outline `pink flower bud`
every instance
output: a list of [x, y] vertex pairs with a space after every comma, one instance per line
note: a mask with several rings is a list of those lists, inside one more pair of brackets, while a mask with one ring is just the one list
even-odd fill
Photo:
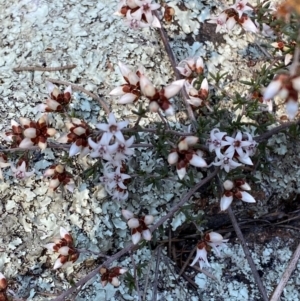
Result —
[[76, 127], [73, 131], [73, 133], [79, 136], [80, 136], [86, 133], [86, 129], [80, 126]]
[[138, 96], [132, 93], [127, 93], [121, 97], [117, 102], [120, 104], [127, 104], [132, 103], [138, 99]]
[[61, 109], [61, 104], [54, 100], [49, 98], [49, 99], [46, 100], [46, 104], [49, 109], [53, 111], [56, 111]]
[[152, 98], [156, 93], [156, 89], [152, 83], [147, 77], [142, 74], [140, 77], [140, 87], [143, 94], [147, 97], [148, 97]]
[[54, 190], [60, 185], [60, 181], [57, 179], [51, 179], [49, 183], [49, 188]]
[[30, 120], [29, 118], [20, 117], [19, 119], [22, 126], [29, 126], [31, 121]]
[[132, 240], [133, 244], [137, 244], [141, 239], [141, 233], [137, 231], [137, 232], [132, 235]]
[[33, 146], [34, 145], [30, 138], [24, 138], [19, 145], [20, 148], [29, 148]]
[[111, 281], [111, 283], [114, 287], [118, 287], [120, 284], [120, 282], [118, 278], [117, 277], [113, 277]]
[[155, 101], [151, 101], [149, 105], [149, 111], [152, 112], [158, 112], [159, 108], [159, 106], [157, 102]]
[[233, 190], [234, 184], [232, 181], [228, 180], [226, 180], [223, 184], [224, 189], [230, 191], [232, 188]]
[[192, 165], [196, 167], [207, 167], [207, 164], [204, 159], [200, 157], [195, 154], [193, 154], [192, 159], [188, 162]]
[[177, 163], [178, 161], [178, 159], [179, 157], [177, 152], [173, 152], [169, 154], [168, 157], [168, 163], [172, 165]]
[[32, 127], [25, 129], [24, 132], [24, 136], [31, 139], [36, 137], [36, 129], [34, 128], [30, 128]]
[[154, 219], [155, 218], [151, 215], [146, 215], [144, 218], [144, 223], [147, 225], [149, 225], [153, 223]]
[[123, 217], [127, 220], [131, 219], [135, 216], [134, 215], [131, 211], [123, 209], [122, 212]]
[[240, 192], [241, 196], [241, 200], [245, 202], [251, 203], [255, 203], [256, 202], [252, 195], [251, 195], [248, 193], [244, 191], [242, 191]]
[[151, 233], [149, 229], [144, 230], [142, 231], [142, 235], [145, 240], [150, 241], [152, 237]]
[[49, 243], [45, 245], [44, 246], [44, 247], [51, 251], [54, 251], [54, 246], [57, 244], [53, 243]]
[[67, 246], [62, 246], [64, 247], [59, 248], [57, 252], [62, 255], [67, 256], [69, 255], [70, 248]]
[[220, 234], [216, 232], [211, 232], [207, 234], [207, 238], [206, 236], [208, 242], [218, 243], [219, 242], [221, 243], [223, 240], [223, 236]]
[[228, 208], [231, 204], [233, 200], [233, 197], [231, 193], [229, 196], [223, 195], [220, 201], [220, 205], [221, 211], [224, 211], [228, 209]]
[[164, 88], [163, 91], [164, 96], [169, 99], [176, 95], [182, 88], [185, 82], [185, 79], [181, 79], [183, 80], [179, 80], [175, 81], [169, 85]]
[[54, 270], [58, 269], [64, 265], [64, 264], [61, 259], [62, 258], [58, 258], [55, 262], [54, 266], [53, 267]]
[[131, 218], [129, 219], [127, 225], [128, 223], [129, 228], [133, 229], [139, 227], [140, 224], [138, 219], [136, 218]]
[[186, 174], [186, 169], [187, 168], [183, 167], [179, 169], [177, 169], [177, 172], [179, 179], [183, 179]]
[[55, 135], [56, 134], [56, 130], [53, 128], [48, 128], [47, 131], [47, 135], [51, 137]]

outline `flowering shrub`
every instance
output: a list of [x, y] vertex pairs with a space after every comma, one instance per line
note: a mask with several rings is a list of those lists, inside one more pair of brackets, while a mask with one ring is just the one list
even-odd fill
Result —
[[[54, 195], [64, 188], [68, 194], [63, 194], [63, 202], [67, 202], [75, 194], [81, 195], [84, 182], [90, 181], [95, 196], [99, 191], [107, 198], [107, 202], [114, 202], [117, 209], [113, 223], [119, 231], [114, 232], [107, 213], [100, 217], [110, 229], [109, 236], [118, 236], [126, 227], [124, 221], [120, 221], [120, 207], [133, 208], [138, 212], [151, 212], [143, 217], [123, 208], [122, 213], [131, 231], [131, 242], [127, 246], [122, 240], [122, 250], [113, 255], [97, 268], [103, 287], [109, 283], [115, 287], [120, 285], [119, 276], [127, 272], [126, 268], [108, 266], [123, 255], [144, 246], [141, 240], [151, 241], [154, 230], [161, 239], [165, 234], [156, 230], [183, 208], [186, 202], [193, 204], [192, 196], [196, 193], [202, 194], [201, 187], [208, 182], [207, 190], [211, 201], [220, 200], [220, 211], [227, 211], [234, 225], [232, 209], [234, 198], [249, 203], [256, 203], [255, 198], [248, 192], [256, 180], [251, 171], [260, 167], [259, 159], [266, 154], [265, 140], [289, 126], [276, 128], [275, 101], [285, 105], [285, 111], [289, 120], [297, 119], [300, 87], [299, 58], [299, 38], [289, 41], [288, 34], [280, 36], [278, 25], [284, 7], [280, 6], [280, 13], [276, 15], [277, 9], [266, 3], [253, 7], [244, 0], [238, 0], [226, 8], [217, 16], [211, 16], [209, 22], [216, 25], [216, 32], [232, 32], [237, 25], [252, 35], [276, 36], [275, 51], [281, 50], [284, 55], [282, 68], [271, 65], [262, 67], [262, 76], [241, 83], [250, 86], [248, 96], [232, 93], [224, 88], [224, 74], [212, 72], [208, 59], [195, 54], [175, 63], [173, 53], [169, 54], [177, 78], [160, 84], [147, 68], [140, 65], [131, 67], [123, 62], [117, 63], [124, 83], [114, 87], [109, 94], [124, 112], [130, 110], [135, 115], [135, 123], [128, 120], [129, 116], [118, 116], [118, 112], [109, 111], [99, 123], [79, 118], [72, 108], [72, 89], [69, 85], [62, 93], [59, 87], [50, 82], [46, 83], [49, 96], [44, 103], [37, 106], [36, 111], [41, 114], [35, 122], [26, 117], [20, 117], [20, 124], [11, 119], [11, 128], [0, 135], [10, 148], [2, 150], [11, 152], [10, 156], [0, 154], [0, 181], [12, 174], [16, 181], [26, 181], [36, 172], [32, 169], [37, 149], [43, 156], [49, 147], [60, 152], [55, 162], [45, 164], [43, 176], [49, 178], [48, 191]], [[150, 0], [120, 0], [116, 14], [124, 18], [124, 23], [132, 29], [159, 29], [167, 50], [168, 43], [164, 39], [160, 15], [155, 11], [161, 9], [161, 5]], [[60, 238], [44, 247], [59, 255], [52, 269], [64, 268], [78, 262], [79, 252], [72, 237], [66, 229], [60, 227]], [[197, 253], [191, 265], [199, 264], [201, 269], [210, 265], [206, 256], [212, 247], [217, 254], [228, 240], [214, 231], [204, 235], [197, 245]], [[151, 195], [143, 198], [150, 190], [158, 188], [171, 193], [164, 197], [169, 200], [157, 209]], [[4, 276], [0, 272], [0, 293], [5, 297], [7, 284]], [[176, 13], [166, 6], [164, 16], [171, 22]], [[177, 116], [183, 105], [188, 117], [181, 120]], [[75, 212], [83, 204], [74, 202], [68, 210]], [[176, 193], [170, 192], [168, 182], [176, 183]], [[82, 173], [73, 173], [72, 168], [77, 165], [84, 169]], [[292, 24], [294, 14], [289, 10], [285, 15]], [[74, 214], [69, 219], [77, 225], [82, 225]], [[96, 213], [101, 206], [100, 201], [91, 212]], [[158, 74], [159, 66], [153, 65], [153, 74]], [[11, 166], [10, 175], [1, 169]], [[138, 268], [134, 267], [135, 278], [138, 278]], [[151, 150], [147, 156], [143, 153], [145, 148]], [[178, 224], [179, 214], [174, 219], [174, 225]], [[62, 120], [62, 124], [54, 122], [56, 117]], [[153, 214], [157, 215], [158, 221], [154, 224]], [[175, 173], [170, 165], [176, 165]], [[150, 121], [140, 122], [148, 117]], [[56, 131], [62, 131], [59, 138]], [[194, 215], [191, 209], [187, 214]], [[287, 40], [280, 44], [281, 38]], [[180, 196], [179, 202], [175, 196]], [[94, 232], [101, 230], [93, 228]]]

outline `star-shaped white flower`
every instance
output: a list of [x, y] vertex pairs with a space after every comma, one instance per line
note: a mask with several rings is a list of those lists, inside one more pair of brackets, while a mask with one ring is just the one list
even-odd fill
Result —
[[27, 172], [26, 169], [26, 164], [24, 160], [21, 165], [17, 167], [13, 165], [11, 165], [11, 169], [15, 178], [21, 180], [25, 179], [32, 176], [35, 172], [35, 170], [30, 171], [32, 172]]
[[115, 136], [119, 141], [124, 142], [125, 142], [125, 140], [121, 130], [122, 129], [128, 125], [130, 123], [127, 121], [122, 121], [117, 123], [115, 117], [113, 113], [110, 113], [109, 116], [109, 122], [108, 124], [102, 123], [96, 125], [97, 128], [105, 132], [104, 135], [105, 138], [108, 145], [113, 136]]

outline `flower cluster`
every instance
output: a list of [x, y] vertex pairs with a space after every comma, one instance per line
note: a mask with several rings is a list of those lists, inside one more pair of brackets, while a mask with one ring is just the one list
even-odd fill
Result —
[[65, 134], [61, 136], [61, 137], [57, 139], [57, 142], [64, 143], [69, 143], [73, 142], [70, 148], [69, 152], [69, 156], [71, 157], [80, 153], [80, 157], [84, 157], [86, 155], [90, 152], [90, 148], [88, 144], [88, 138], [90, 134], [90, 130], [88, 125], [83, 121], [77, 118], [71, 118], [71, 121], [67, 121], [65, 124], [70, 133]]
[[12, 141], [12, 147], [28, 148], [37, 145], [40, 149], [44, 150], [47, 146], [47, 138], [54, 136], [56, 134], [56, 130], [53, 128], [48, 128], [47, 124], [47, 120], [45, 116], [42, 116], [37, 122], [29, 120], [28, 118], [20, 117], [20, 121], [21, 125], [13, 120], [11, 121], [12, 131], [7, 132], [1, 136], [7, 141]]
[[231, 204], [234, 198], [250, 203], [256, 203], [255, 199], [246, 191], [252, 190], [251, 189], [248, 183], [247, 183], [242, 179], [238, 179], [233, 182], [229, 180], [226, 180], [223, 184], [224, 190], [222, 198], [221, 196], [220, 205], [221, 211], [225, 211]]
[[288, 45], [286, 42], [279, 40], [279, 41], [271, 43], [271, 47], [272, 46], [277, 49], [278, 49], [279, 55], [285, 54], [284, 61], [285, 66], [287, 66], [292, 60], [293, 56], [291, 52], [291, 47], [295, 47], [294, 42], [290, 43], [292, 45]]
[[152, 215], [148, 215], [137, 218], [133, 216], [135, 215], [130, 211], [123, 209], [122, 212], [123, 217], [127, 220], [127, 223], [130, 229], [131, 229], [132, 241], [136, 245], [142, 238], [148, 241], [150, 241], [152, 237], [151, 233], [148, 227], [149, 225], [153, 223], [154, 218]]
[[7, 287], [8, 286], [7, 281], [4, 275], [0, 272], [0, 300], [3, 301], [8, 301], [8, 298], [6, 293]]
[[252, 10], [254, 9], [247, 5], [247, 0], [236, 0], [236, 3], [225, 10], [218, 16], [217, 17], [213, 17], [208, 23], [210, 23], [217, 24], [216, 31], [217, 32], [218, 32], [223, 28], [228, 30], [228, 31], [232, 30], [235, 25], [237, 24], [241, 25], [244, 29], [244, 30], [256, 33], [259, 31], [255, 24], [253, 22], [248, 16], [248, 15], [243, 12], [247, 11]]
[[46, 99], [46, 104], [42, 104], [37, 107], [38, 110], [42, 112], [63, 112], [71, 101], [72, 91], [71, 86], [68, 86], [63, 93], [60, 91], [58, 87], [50, 82], [47, 82], [47, 88], [50, 98]]
[[50, 191], [55, 191], [62, 185], [68, 190], [72, 193], [75, 187], [75, 184], [71, 174], [66, 171], [64, 166], [60, 164], [56, 164], [54, 165], [53, 165], [44, 172], [44, 177], [50, 177], [49, 187]]
[[181, 61], [176, 68], [178, 69], [181, 74], [187, 78], [184, 84], [185, 85], [185, 89], [189, 97], [187, 100], [193, 107], [199, 107], [205, 105], [209, 108], [208, 104], [205, 102], [209, 95], [209, 91], [208, 82], [206, 78], [202, 78], [200, 87], [197, 87], [197, 81], [199, 81], [199, 75], [202, 75], [204, 71], [204, 63], [202, 57], [192, 57]]
[[149, 101], [149, 110], [152, 112], [156, 112], [160, 109], [164, 111], [166, 115], [174, 115], [174, 109], [170, 101], [170, 99], [176, 95], [182, 88], [184, 84], [185, 80], [178, 80], [173, 82], [169, 85], [160, 89], [160, 90], [156, 88], [150, 80], [145, 76], [144, 71], [141, 66], [136, 73], [130, 70], [130, 68], [123, 64], [119, 62], [119, 66], [124, 79], [127, 83], [120, 86], [114, 89], [110, 93], [110, 95], [115, 96], [121, 96], [117, 103], [124, 104], [132, 103], [138, 100], [141, 95], [144, 95]]
[[131, 177], [124, 173], [126, 169], [125, 163], [129, 156], [133, 155], [134, 151], [131, 147], [134, 141], [134, 137], [132, 137], [127, 140], [126, 141], [121, 130], [128, 125], [128, 121], [117, 122], [113, 113], [110, 113], [108, 124], [104, 123], [97, 124], [96, 127], [103, 132], [101, 138], [95, 141], [90, 138], [88, 140], [89, 145], [92, 149], [90, 156], [94, 158], [99, 157], [107, 161], [103, 166], [103, 176], [99, 178], [104, 185], [107, 192], [116, 200], [125, 200], [128, 196], [127, 186], [126, 188], [125, 181]]
[[101, 267], [100, 269], [101, 279], [101, 283], [104, 288], [106, 286], [108, 282], [112, 284], [114, 287], [118, 287], [120, 284], [118, 277], [119, 276], [127, 272], [127, 269], [118, 267], [114, 267], [110, 269], [104, 268], [106, 267]]
[[198, 262], [201, 269], [206, 265], [206, 266], [210, 266], [210, 265], [207, 259], [207, 251], [209, 251], [211, 247], [215, 250], [218, 255], [220, 255], [220, 251], [219, 250], [224, 244], [224, 243], [228, 241], [228, 239], [223, 239], [222, 235], [218, 233], [214, 232], [210, 232], [210, 233], [205, 234], [203, 239], [197, 243], [197, 251], [196, 256], [191, 264], [191, 266], [196, 265], [194, 264]]
[[[298, 99], [298, 94], [300, 91], [300, 75], [294, 75], [292, 76], [288, 74], [277, 74], [274, 78], [270, 83], [265, 90], [263, 94], [264, 102], [267, 102], [277, 95], [285, 101], [285, 106], [287, 115], [290, 120], [294, 119], [298, 112], [298, 106], [299, 108]], [[270, 110], [272, 110], [272, 106], [270, 104]]]
[[100, 179], [101, 183], [103, 183], [106, 190], [113, 198], [114, 200], [118, 201], [122, 201], [127, 199], [128, 197], [128, 192], [126, 184], [128, 183], [128, 179], [132, 177], [127, 174], [123, 173], [125, 172], [124, 167], [123, 165], [114, 166], [111, 162], [108, 162], [104, 165], [103, 170], [103, 175]]
[[[214, 163], [213, 161], [213, 165], [219, 166], [227, 172], [233, 169], [242, 165], [242, 163], [249, 165], [254, 165], [250, 157], [254, 155], [256, 151], [257, 144], [249, 133], [243, 133], [239, 131], [236, 133], [235, 138], [228, 136], [226, 132], [221, 132], [217, 128], [210, 131], [210, 137], [207, 141], [208, 146], [210, 152], [214, 151], [216, 154], [216, 158]], [[236, 162], [237, 159], [241, 163]]]
[[159, 8], [160, 8], [160, 4], [155, 3], [151, 3], [153, 0], [120, 0], [117, 11], [114, 15], [125, 17], [125, 24], [133, 29], [137, 29], [147, 27], [151, 27], [149, 26], [160, 28], [161, 26], [159, 21], [155, 15], [151, 12]]
[[72, 237], [67, 230], [62, 227], [60, 229], [60, 239], [56, 239], [54, 243], [50, 243], [45, 245], [44, 247], [51, 251], [59, 254], [59, 256], [55, 262], [53, 269], [57, 269], [62, 267], [66, 267], [70, 264], [75, 262], [79, 257], [79, 253], [75, 247], [74, 246], [73, 238]]
[[202, 58], [200, 57], [192, 57], [183, 60], [179, 62], [178, 66], [176, 68], [180, 73], [182, 75], [188, 79], [190, 79], [198, 76], [203, 73], [204, 69], [204, 63]]
[[177, 147], [171, 150], [170, 154], [168, 156], [168, 163], [172, 165], [176, 164], [177, 173], [179, 178], [183, 179], [186, 174], [188, 166], [192, 165], [196, 167], [206, 167], [207, 163], [205, 161], [202, 157], [202, 152], [199, 150], [197, 151], [192, 148], [198, 141], [198, 137], [192, 136], [188, 136], [181, 139], [177, 145]]

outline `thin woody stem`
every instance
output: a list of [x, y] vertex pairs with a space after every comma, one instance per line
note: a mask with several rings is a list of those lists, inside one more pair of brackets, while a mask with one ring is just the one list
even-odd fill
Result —
[[[169, 43], [167, 35], [161, 24], [161, 28], [158, 28], [162, 41], [165, 47], [166, 52], [170, 60], [172, 67], [173, 70], [177, 80], [181, 79], [181, 77], [180, 73], [176, 67], [177, 67], [177, 63], [176, 62], [175, 57]], [[196, 119], [194, 115], [194, 113], [190, 105], [187, 100], [188, 96], [184, 88], [182, 90], [182, 94], [185, 106], [189, 117], [195, 130], [198, 128]], [[159, 20], [158, 12], [154, 11], [154, 14], [157, 18]]]
[[261, 279], [259, 275], [254, 262], [251, 256], [250, 252], [243, 235], [233, 212], [230, 206], [227, 210], [228, 214], [230, 218], [234, 229], [241, 243], [244, 252], [252, 272], [254, 278], [260, 292], [262, 296], [263, 301], [269, 301], [266, 289], [263, 284]]
[[39, 71], [44, 72], [48, 71], [49, 72], [58, 71], [74, 69], [77, 66], [74, 64], [70, 65], [55, 67], [47, 67], [33, 66], [29, 66], [19, 67], [13, 68], [13, 71], [17, 72], [26, 71]]

